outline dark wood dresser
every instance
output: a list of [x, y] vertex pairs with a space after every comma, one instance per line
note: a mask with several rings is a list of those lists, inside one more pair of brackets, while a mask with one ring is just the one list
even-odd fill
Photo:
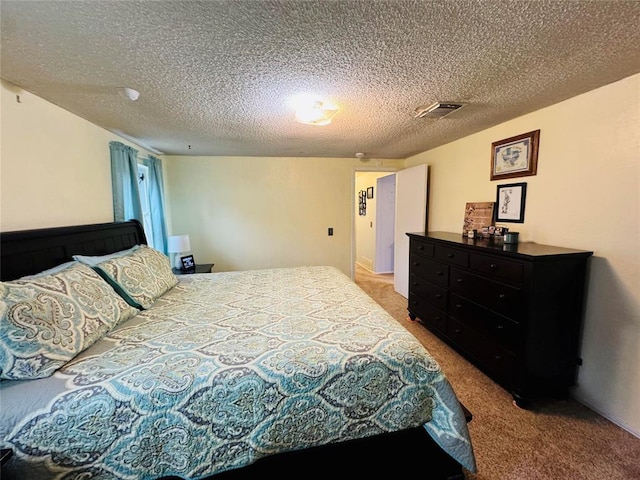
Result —
[[460, 234], [444, 232], [410, 233], [409, 298], [408, 312], [411, 319], [419, 319], [422, 324], [462, 354], [497, 382], [510, 391], [519, 407], [530, 408], [533, 398], [550, 395], [566, 395], [570, 386], [574, 384], [579, 363], [579, 339], [582, 320], [587, 263], [593, 252], [523, 242], [513, 245], [490, 239], [464, 237]]

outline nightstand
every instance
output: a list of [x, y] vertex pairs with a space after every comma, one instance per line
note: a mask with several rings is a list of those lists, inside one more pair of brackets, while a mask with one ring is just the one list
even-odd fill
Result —
[[173, 268], [173, 273], [177, 275], [183, 275], [197, 273], [211, 273], [215, 264], [211, 264], [196, 264], [195, 269], [193, 270], [185, 270]]

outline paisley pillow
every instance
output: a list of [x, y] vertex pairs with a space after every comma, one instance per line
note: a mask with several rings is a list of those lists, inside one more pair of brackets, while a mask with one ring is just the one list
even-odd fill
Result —
[[93, 344], [118, 324], [136, 315], [139, 311], [129, 305], [94, 271], [88, 266], [75, 262], [54, 273], [6, 282], [0, 282], [0, 379], [30, 379], [48, 377], [78, 354]]
[[[142, 245], [125, 255], [115, 256], [99, 263], [91, 262], [93, 268], [110, 283], [113, 287], [129, 304], [138, 308], [147, 309], [164, 293], [178, 284], [178, 279], [173, 273], [169, 258], [160, 252], [146, 245]], [[89, 263], [88, 257], [78, 256], [73, 257], [79, 261]]]
[[114, 253], [101, 256], [95, 256], [75, 255], [73, 256], [74, 260], [75, 260], [90, 266], [93, 267], [99, 263], [107, 261], [112, 259], [117, 258], [128, 255], [140, 248], [140, 245], [136, 245], [128, 249], [119, 251]]

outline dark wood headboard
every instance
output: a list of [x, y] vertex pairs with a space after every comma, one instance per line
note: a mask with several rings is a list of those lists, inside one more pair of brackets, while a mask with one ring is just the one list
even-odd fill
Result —
[[129, 248], [139, 244], [146, 244], [146, 238], [141, 224], [136, 220], [129, 221], [50, 228], [7, 232], [0, 232], [0, 277], [2, 281], [12, 280], [25, 275], [31, 275], [56, 266], [71, 260], [73, 255], [105, 255]]

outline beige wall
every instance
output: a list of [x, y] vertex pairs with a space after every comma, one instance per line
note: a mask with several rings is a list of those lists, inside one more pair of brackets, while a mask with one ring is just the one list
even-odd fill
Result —
[[[525, 224], [503, 224], [521, 232], [522, 240], [594, 251], [590, 267], [582, 351], [583, 365], [580, 371], [575, 397], [640, 436], [640, 74], [407, 159], [406, 167], [424, 163], [430, 165], [431, 179], [429, 229], [461, 232], [466, 201], [495, 201], [497, 184], [527, 182]], [[538, 170], [537, 175], [500, 181], [489, 181], [491, 142], [537, 129], [541, 130]]]
[[[518, 226], [523, 240], [593, 250], [582, 354], [583, 360], [576, 397], [639, 435], [640, 431], [640, 199], [640, 130], [639, 107], [640, 75], [635, 76], [406, 160], [406, 167], [426, 162], [431, 168], [429, 228], [460, 232], [466, 201], [494, 201], [497, 182], [489, 181], [489, 152], [492, 141], [541, 128], [539, 174], [515, 180], [527, 182], [526, 223]], [[172, 233], [190, 233], [196, 260], [215, 262], [217, 270], [310, 264], [330, 264], [350, 273], [354, 174], [362, 165], [357, 159], [166, 157], [164, 164]], [[132, 144], [31, 94], [20, 92], [22, 103], [16, 103], [16, 88], [3, 83], [0, 89], [0, 231], [110, 221], [112, 216], [108, 141], [115, 140]], [[384, 167], [402, 167], [402, 162], [379, 162]], [[327, 237], [328, 226], [334, 227], [335, 237]]]
[[[216, 271], [223, 271], [303, 265], [333, 265], [350, 276], [352, 267], [351, 246], [355, 170], [363, 164], [355, 158], [277, 158], [251, 157], [194, 157], [164, 156], [169, 209], [172, 219], [171, 234], [189, 234], [196, 262], [214, 262]], [[378, 160], [379, 167], [394, 167], [403, 164], [401, 160]], [[328, 236], [327, 229], [333, 226], [334, 236]]]
[[4, 231], [113, 221], [109, 142], [115, 139], [142, 151], [139, 147], [95, 125], [9, 83], [3, 81], [0, 87], [0, 231]]

